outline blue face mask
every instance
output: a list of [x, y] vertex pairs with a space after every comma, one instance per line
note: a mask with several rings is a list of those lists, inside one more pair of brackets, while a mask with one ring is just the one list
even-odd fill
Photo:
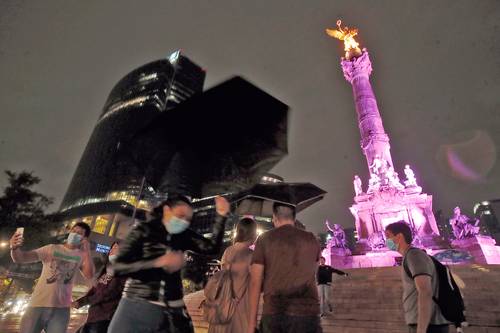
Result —
[[177, 234], [181, 233], [186, 230], [189, 226], [190, 224], [191, 223], [183, 219], [174, 216], [167, 222], [166, 227], [167, 231], [171, 234]]
[[386, 240], [386, 244], [387, 248], [388, 248], [393, 251], [397, 251], [397, 246], [395, 242], [391, 239], [387, 238]]
[[67, 243], [74, 246], [79, 246], [81, 242], [82, 238], [82, 236], [76, 233], [72, 232], [68, 234]]

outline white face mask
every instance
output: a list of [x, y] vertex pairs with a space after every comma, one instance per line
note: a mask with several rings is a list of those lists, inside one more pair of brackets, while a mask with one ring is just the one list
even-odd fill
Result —
[[181, 233], [187, 229], [191, 223], [186, 220], [179, 218], [175, 216], [171, 216], [173, 217], [167, 222], [166, 227], [167, 231], [171, 234], [177, 234]]
[[67, 243], [74, 246], [79, 246], [83, 237], [80, 235], [76, 233], [72, 232], [70, 232], [67, 238]]
[[114, 254], [112, 254], [108, 256], [109, 261], [112, 263], [115, 261], [118, 255]]

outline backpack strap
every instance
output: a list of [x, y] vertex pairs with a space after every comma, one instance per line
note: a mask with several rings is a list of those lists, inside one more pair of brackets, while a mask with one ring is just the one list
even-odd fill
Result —
[[403, 263], [402, 265], [405, 272], [407, 276], [411, 279], [413, 279], [413, 277], [409, 268], [407, 264], [406, 263], [406, 255], [407, 255], [409, 251], [414, 250], [419, 250], [416, 248], [410, 247], [407, 251], [407, 252], [403, 261]]

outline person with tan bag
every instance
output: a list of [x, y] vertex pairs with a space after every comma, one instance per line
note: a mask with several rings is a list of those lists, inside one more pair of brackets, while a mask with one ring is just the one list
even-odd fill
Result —
[[249, 307], [248, 296], [249, 274], [251, 260], [253, 251], [250, 249], [256, 238], [256, 222], [250, 218], [244, 218], [237, 223], [236, 232], [233, 245], [227, 248], [222, 257], [222, 269], [213, 276], [208, 282], [204, 292], [206, 299], [202, 305], [205, 317], [209, 324], [208, 333], [220, 333], [243, 332], [247, 329], [249, 318]]

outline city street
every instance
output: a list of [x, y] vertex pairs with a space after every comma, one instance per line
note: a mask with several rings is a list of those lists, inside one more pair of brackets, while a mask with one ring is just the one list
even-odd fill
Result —
[[[5, 317], [0, 317], [0, 333], [19, 333], [19, 327], [21, 316], [17, 315], [10, 314]], [[68, 329], [67, 333], [73, 333], [82, 325], [86, 318], [86, 314], [76, 313], [71, 315], [70, 323]]]

